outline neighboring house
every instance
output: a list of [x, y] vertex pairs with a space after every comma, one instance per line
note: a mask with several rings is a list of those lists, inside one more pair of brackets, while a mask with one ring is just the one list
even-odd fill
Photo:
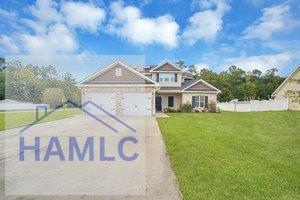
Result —
[[[185, 103], [189, 103], [193, 105], [194, 109], [200, 110], [206, 108], [209, 101], [217, 101], [217, 94], [221, 92], [216, 88], [205, 81], [192, 79], [191, 74], [184, 71], [176, 65], [169, 61], [165, 61], [154, 67], [133, 68], [119, 61], [116, 61], [111, 64], [86, 78], [76, 85], [82, 90], [82, 103], [90, 100], [101, 106], [109, 112], [118, 115], [155, 115], [156, 111], [162, 111], [167, 108], [178, 109], [181, 104]], [[90, 112], [93, 112], [92, 107]]]
[[298, 66], [284, 81], [274, 92], [272, 95], [275, 99], [279, 99], [288, 98], [288, 106], [290, 110], [300, 110], [299, 97], [300, 99], [300, 66]]

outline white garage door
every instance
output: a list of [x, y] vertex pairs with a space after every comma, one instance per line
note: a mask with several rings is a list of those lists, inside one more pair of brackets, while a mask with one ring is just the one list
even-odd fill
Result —
[[122, 98], [122, 107], [123, 115], [151, 115], [151, 92], [146, 92], [148, 93], [123, 93]]
[[[87, 95], [87, 100], [89, 100], [101, 107], [108, 112], [115, 115], [116, 111], [115, 107], [116, 105], [116, 95], [115, 93], [103, 92], [89, 92]], [[108, 115], [95, 106], [91, 104], [87, 104], [87, 108], [86, 106], [87, 111], [95, 115]]]

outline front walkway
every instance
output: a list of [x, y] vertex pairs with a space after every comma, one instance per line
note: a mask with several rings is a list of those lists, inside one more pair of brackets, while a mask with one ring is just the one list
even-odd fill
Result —
[[162, 112], [156, 112], [156, 117], [169, 117], [166, 113]]

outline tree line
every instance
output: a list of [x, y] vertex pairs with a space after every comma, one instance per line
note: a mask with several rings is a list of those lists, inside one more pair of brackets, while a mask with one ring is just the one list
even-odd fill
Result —
[[1, 100], [6, 99], [10, 99], [23, 102], [42, 103], [46, 103], [52, 106], [59, 105], [64, 101], [69, 99], [78, 103], [80, 103], [81, 99], [81, 94], [80, 90], [76, 86], [76, 81], [74, 77], [69, 73], [59, 75], [55, 67], [50, 65], [48, 66], [37, 66], [29, 64], [25, 65], [19, 61], [5, 62], [6, 59], [0, 58], [0, 96]]
[[[80, 104], [81, 98], [80, 90], [76, 86], [76, 80], [69, 72], [63, 75], [59, 75], [55, 67], [50, 65], [46, 66], [25, 65], [18, 61], [9, 62], [5, 62], [5, 59], [0, 57], [0, 99], [3, 100], [4, 98], [28, 102], [39, 103], [47, 103], [51, 105], [58, 104], [65, 100], [70, 99]], [[247, 72], [235, 66], [231, 66], [228, 70], [224, 71], [218, 73], [208, 69], [197, 70], [195, 65], [186, 66], [183, 61], [178, 61], [177, 63], [181, 68], [185, 68], [197, 79], [202, 79], [213, 85], [222, 91], [222, 93], [218, 95], [218, 101], [222, 102], [236, 99], [240, 100], [259, 99], [269, 99], [277, 87], [284, 81], [285, 77], [277, 75], [277, 68], [272, 68], [263, 73], [258, 70]]]
[[278, 70], [275, 68], [271, 68], [264, 73], [261, 71], [256, 69], [252, 71], [247, 72], [235, 66], [230, 66], [228, 70], [224, 71], [218, 73], [208, 69], [201, 69], [199, 72], [194, 65], [186, 66], [183, 61], [178, 61], [177, 63], [180, 67], [185, 68], [192, 74], [194, 78], [198, 79], [202, 79], [207, 82], [220, 89], [222, 93], [218, 95], [218, 101], [222, 102], [226, 101], [230, 101], [234, 99], [237, 99], [241, 101], [246, 100], [254, 99], [258, 99], [262, 100], [271, 98], [271, 95], [276, 89], [285, 79], [285, 77], [282, 77], [277, 74]]

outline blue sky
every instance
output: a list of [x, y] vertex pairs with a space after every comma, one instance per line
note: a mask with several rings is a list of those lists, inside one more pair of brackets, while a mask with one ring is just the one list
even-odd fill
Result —
[[[93, 57], [97, 55], [111, 55], [106, 57], [112, 59], [119, 56], [112, 55], [137, 55], [134, 60], [148, 64], [156, 64], [165, 59], [176, 61], [182, 59], [189, 65], [196, 64], [199, 69], [206, 67], [215, 71], [222, 71], [232, 65], [236, 65], [247, 71], [257, 69], [264, 71], [272, 67], [277, 67], [282, 75], [288, 75], [300, 62], [300, 4], [295, 0], [282, 1], [250, 0], [231, 1], [221, 0], [175, 0], [157, 1], [153, 0], [135, 1], [60, 1], [40, 0], [34, 1], [24, 0], [19, 2], [15, 1], [5, 1], [1, 3], [0, 15], [1, 19], [0, 30], [0, 53], [9, 59], [18, 59], [39, 64], [55, 64], [63, 71], [72, 70], [76, 77], [80, 78], [87, 74], [96, 70], [105, 62], [87, 59], [79, 65], [74, 58]], [[62, 55], [70, 55], [69, 61], [62, 61]], [[58, 55], [60, 59], [52, 59]]]

